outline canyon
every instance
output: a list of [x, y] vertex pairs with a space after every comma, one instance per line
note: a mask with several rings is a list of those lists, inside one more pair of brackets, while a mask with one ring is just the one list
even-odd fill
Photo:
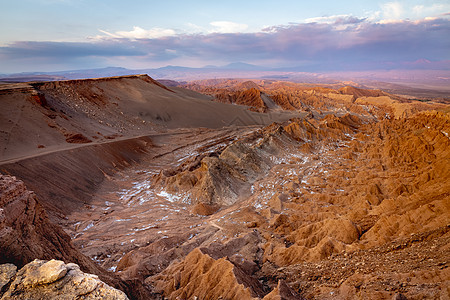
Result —
[[[450, 299], [450, 223], [450, 103], [448, 99], [420, 100], [343, 82], [328, 84], [306, 84], [264, 79], [213, 79], [179, 83], [153, 79], [145, 74], [105, 78], [0, 84], [0, 265], [0, 297], [7, 299], [13, 295], [44, 295], [61, 281], [73, 295], [78, 295], [69, 278], [90, 278], [101, 291], [88, 288], [94, 300], [97, 292], [106, 298], [159, 299]], [[55, 279], [33, 279], [40, 283], [26, 285], [24, 275], [48, 266], [59, 270]]]

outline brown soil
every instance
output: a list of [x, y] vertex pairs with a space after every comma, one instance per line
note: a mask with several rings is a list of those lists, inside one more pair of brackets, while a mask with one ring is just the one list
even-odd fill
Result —
[[89, 143], [93, 141], [89, 139], [82, 134], [78, 133], [74, 133], [76, 134], [65, 134], [66, 138], [66, 142], [71, 143], [80, 143], [78, 144]]
[[174, 87], [170, 89], [155, 81], [146, 75], [134, 75], [99, 79], [58, 81], [54, 82], [37, 82], [1, 85], [0, 90], [0, 162], [41, 154], [47, 152], [73, 148], [79, 143], [101, 143], [114, 138], [122, 137], [127, 138], [146, 135], [152, 132], [160, 132], [170, 128], [200, 127], [219, 128], [226, 126], [259, 125], [266, 125], [274, 121], [284, 121], [290, 118], [303, 116], [303, 112], [288, 113], [284, 112], [269, 115], [250, 112], [241, 106], [212, 102], [211, 97], [184, 89]]
[[[36, 193], [42, 217], [37, 221], [25, 221], [27, 214], [17, 210], [24, 220], [23, 226], [16, 226], [17, 245], [28, 245], [24, 237], [33, 232], [33, 247], [58, 258], [60, 247], [44, 249], [44, 237], [53, 235], [46, 230], [70, 236], [75, 259], [90, 258], [89, 262], [99, 268], [91, 272], [120, 278], [123, 289], [136, 287], [129, 295], [142, 299], [424, 299], [448, 299], [450, 278], [449, 264], [450, 176], [450, 118], [447, 105], [432, 103], [424, 104], [397, 98], [383, 92], [349, 88], [338, 91], [327, 87], [309, 87], [271, 81], [247, 82], [239, 80], [222, 82], [208, 89], [225, 89], [234, 95], [260, 95], [250, 101], [262, 99], [268, 114], [246, 113], [246, 107], [207, 101], [200, 105], [195, 92], [173, 87], [167, 88], [147, 78], [126, 77], [106, 80], [78, 81], [40, 84], [31, 88], [5, 90], [1, 100], [10, 105], [36, 88], [46, 97], [24, 103], [20, 122], [8, 129], [5, 157], [0, 170], [18, 177]], [[31, 149], [13, 154], [14, 146], [26, 148], [28, 141], [18, 138], [19, 129], [42, 123], [42, 137], [54, 139], [54, 144], [38, 143]], [[221, 127], [224, 118], [231, 118], [235, 113], [248, 120], [260, 115], [259, 121], [242, 126]], [[63, 136], [66, 132], [79, 133], [93, 141], [85, 144], [67, 144]], [[154, 104], [160, 117], [135, 119], [148, 103]], [[164, 110], [157, 109], [163, 100], [180, 103], [182, 97], [186, 101], [184, 117], [172, 103]], [[14, 254], [25, 263], [41, 252], [21, 252], [7, 248], [4, 253]], [[114, 123], [104, 126], [83, 125], [85, 120], [110, 121]], [[121, 102], [131, 96], [136, 106], [125, 109]], [[10, 228], [12, 220], [2, 217], [0, 225]], [[81, 103], [93, 110], [83, 112], [74, 106]], [[219, 120], [215, 112], [219, 107], [224, 109]], [[290, 116], [280, 109], [296, 110]], [[161, 100], [147, 100], [154, 94]], [[203, 118], [187, 122], [198, 114]], [[146, 126], [134, 128], [144, 120]], [[49, 114], [48, 107], [52, 107], [57, 111]], [[161, 111], [170, 112], [170, 118]], [[32, 225], [39, 229], [28, 230]]]
[[195, 81], [182, 85], [189, 89], [214, 96], [216, 101], [246, 105], [253, 111], [272, 112], [280, 110], [328, 113], [331, 112], [336, 115], [341, 115], [347, 113], [353, 113], [370, 116], [375, 118], [398, 117], [404, 114], [412, 114], [423, 110], [440, 109], [445, 109], [446, 105], [442, 105], [439, 101], [429, 101], [425, 103], [418, 101], [413, 101], [403, 97], [390, 94], [381, 90], [365, 89], [352, 86], [342, 86], [342, 84], [330, 84], [319, 86], [308, 84], [271, 80], [264, 80], [258, 79], [250, 81], [235, 79], [216, 79]]
[[[19, 268], [36, 259], [58, 259], [78, 264], [83, 271], [96, 275], [105, 282], [128, 293], [132, 297], [152, 297], [151, 293], [140, 283], [132, 283], [120, 279], [117, 275], [109, 273], [89, 259], [73, 246], [70, 236], [60, 227], [50, 222], [44, 209], [37, 200], [35, 194], [27, 189], [23, 182], [11, 176], [0, 175], [0, 264], [7, 263], [14, 263]], [[13, 296], [16, 291], [11, 292]], [[31, 296], [22, 296], [26, 298]]]

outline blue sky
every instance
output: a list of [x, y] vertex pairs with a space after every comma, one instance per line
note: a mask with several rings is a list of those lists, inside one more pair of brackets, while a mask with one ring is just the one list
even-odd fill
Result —
[[446, 68], [450, 59], [450, 2], [445, 0], [439, 1], [345, 1], [281, 1], [229, 1], [181, 1], [167, 0], [163, 1], [35, 0], [0, 0], [0, 73], [31, 71], [49, 71], [116, 66], [131, 68], [145, 68], [178, 65], [197, 67], [211, 64], [220, 65], [238, 61], [273, 67], [300, 66], [311, 68], [372, 68], [376, 66], [387, 66], [398, 68], [431, 61], [434, 67], [441, 65]]

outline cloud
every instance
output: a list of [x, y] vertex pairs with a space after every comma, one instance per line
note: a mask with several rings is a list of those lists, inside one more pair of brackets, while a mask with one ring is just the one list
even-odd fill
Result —
[[200, 33], [205, 31], [204, 28], [198, 25], [192, 23], [188, 23], [186, 24], [187, 30], [188, 31], [192, 33]]
[[354, 24], [359, 23], [365, 20], [364, 18], [358, 18], [351, 15], [334, 15], [330, 16], [325, 16], [321, 17], [309, 18], [305, 20], [305, 23], [316, 23], [335, 24]]
[[222, 33], [238, 33], [247, 30], [248, 26], [249, 25], [243, 24], [242, 24], [226, 21], [216, 21], [209, 24], [215, 28], [210, 32], [215, 33], [213, 32]]
[[[137, 26], [134, 26], [132, 31], [118, 31], [114, 33], [111, 33], [104, 30], [98, 30], [107, 35], [107, 37], [117, 38], [138, 39], [149, 39], [165, 37], [169, 36], [173, 36], [177, 33], [174, 30], [170, 29], [158, 28], [154, 28], [147, 30]], [[97, 38], [105, 38], [102, 36], [97, 36]]]
[[425, 5], [421, 4], [415, 5], [408, 5], [407, 3], [393, 2], [389, 2], [381, 5], [381, 11], [375, 12], [373, 15], [373, 19], [377, 19], [381, 23], [391, 23], [400, 22], [404, 21], [406, 17], [412, 20], [419, 20], [429, 18], [434, 18], [445, 17], [444, 11], [450, 11], [450, 3], [435, 3], [431, 5]]
[[305, 20], [306, 23], [311, 23], [326, 24], [333, 25], [333, 28], [337, 30], [344, 30], [356, 24], [364, 22], [367, 18], [358, 18], [351, 15], [333, 15], [331, 16], [326, 16], [322, 17], [310, 18]]
[[61, 59], [92, 56], [138, 56], [147, 54], [143, 49], [136, 48], [132, 43], [116, 41], [112, 42], [99, 42], [95, 43], [79, 42], [16, 42], [4, 47], [0, 47], [0, 57], [15, 59], [27, 57], [34, 57], [55, 59]]
[[17, 42], [0, 48], [0, 61], [19, 64], [21, 59], [29, 61], [34, 57], [44, 61], [63, 62], [94, 59], [98, 60], [120, 61], [124, 64], [146, 66], [171, 64], [175, 62], [179, 64], [190, 65], [194, 62], [201, 65], [226, 63], [239, 61], [251, 63], [255, 62], [294, 66], [308, 64], [314, 68], [346, 69], [381, 66], [387, 62], [400, 62], [427, 59], [434, 61], [450, 60], [450, 21], [447, 17], [390, 23], [374, 22], [349, 16], [335, 16], [332, 21], [294, 24], [267, 28], [262, 32], [230, 33], [231, 27], [223, 26], [221, 31], [205, 34], [178, 34], [144, 37], [138, 34], [112, 34], [104, 39], [94, 39], [89, 42], [81, 43], [55, 42]]
[[[436, 3], [430, 6], [420, 5], [416, 5], [412, 7], [412, 11], [415, 16], [418, 17], [422, 18], [428, 16], [433, 16], [446, 15], [441, 13], [444, 11], [450, 11], [450, 3], [443, 4], [441, 3]], [[447, 15], [449, 14], [448, 12]]]
[[399, 20], [403, 16], [404, 10], [402, 4], [398, 2], [390, 2], [382, 5], [382, 9], [383, 17], [388, 20]]

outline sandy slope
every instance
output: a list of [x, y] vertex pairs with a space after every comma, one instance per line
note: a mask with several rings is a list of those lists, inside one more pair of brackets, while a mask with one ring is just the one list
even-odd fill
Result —
[[[37, 196], [52, 221], [61, 225], [79, 251], [140, 290], [138, 298], [151, 293], [157, 299], [169, 298], [282, 299], [393, 299], [448, 298], [449, 266], [449, 144], [450, 120], [445, 105], [401, 103], [384, 95], [341, 95], [330, 97], [334, 92], [320, 88], [304, 92], [283, 85], [276, 103], [308, 108], [311, 112], [299, 111], [264, 114], [251, 113], [244, 107], [212, 102], [209, 98], [184, 89], [164, 87], [145, 75], [118, 78], [40, 83], [10, 86], [0, 91], [0, 101], [6, 108], [0, 115], [3, 154], [0, 172], [18, 176]], [[294, 115], [302, 117], [282, 124], [258, 125], [288, 118]], [[417, 111], [443, 107], [445, 111], [413, 114]], [[254, 124], [250, 126], [223, 126], [224, 122], [232, 124]]]
[[195, 92], [179, 88], [167, 88], [145, 75], [137, 75], [111, 78], [0, 85], [0, 139], [1, 143], [0, 161], [45, 152], [47, 147], [54, 151], [71, 148], [73, 143], [94, 143], [121, 137], [131, 137], [138, 136], [166, 128], [198, 127], [217, 128], [236, 125], [268, 124], [273, 121], [282, 121], [294, 116], [299, 116], [303, 113], [282, 112], [267, 114], [260, 114], [248, 111], [244, 107], [213, 102], [209, 97]]

